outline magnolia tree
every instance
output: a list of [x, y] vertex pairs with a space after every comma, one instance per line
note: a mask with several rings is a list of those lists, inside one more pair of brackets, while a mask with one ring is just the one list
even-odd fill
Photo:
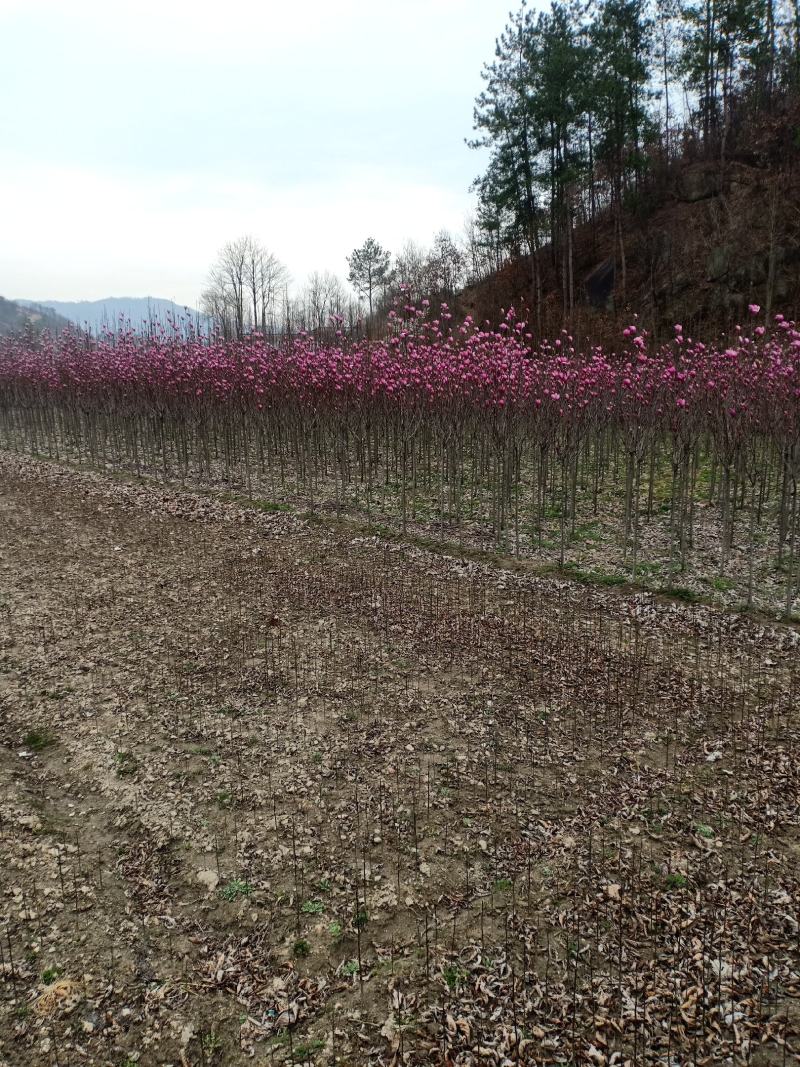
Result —
[[[527, 323], [510, 309], [497, 329], [468, 319], [455, 324], [448, 307], [401, 305], [389, 311], [387, 335], [380, 341], [355, 340], [346, 328], [335, 285], [321, 277], [309, 283], [310, 325], [277, 344], [258, 332], [230, 342], [220, 333], [207, 337], [160, 325], [144, 335], [123, 332], [90, 339], [77, 335], [7, 338], [0, 341], [0, 425], [5, 446], [157, 471], [227, 478], [284, 486], [290, 469], [313, 509], [319, 493], [332, 485], [337, 509], [359, 500], [370, 510], [378, 499], [384, 513], [396, 507], [403, 525], [433, 503], [441, 523], [488, 523], [498, 544], [540, 544], [547, 519], [557, 515], [561, 558], [576, 529], [579, 495], [619, 503], [622, 543], [634, 578], [643, 557], [641, 522], [667, 507], [669, 579], [685, 568], [693, 548], [699, 506], [704, 496], [719, 506], [719, 559], [723, 570], [745, 525], [749, 559], [770, 518], [779, 571], [785, 578], [786, 611], [790, 614], [796, 593], [800, 454], [800, 329], [778, 314], [767, 327], [756, 304], [750, 306], [753, 324], [714, 344], [687, 337], [678, 324], [671, 344], [655, 347], [635, 322], [626, 328], [618, 350], [576, 349], [569, 333], [535, 343]], [[316, 327], [329, 308], [332, 313], [323, 341]]]

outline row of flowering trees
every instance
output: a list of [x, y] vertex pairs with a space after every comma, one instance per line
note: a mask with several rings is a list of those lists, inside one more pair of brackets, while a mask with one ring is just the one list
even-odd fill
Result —
[[769, 525], [786, 579], [786, 611], [794, 600], [800, 466], [800, 328], [781, 317], [756, 326], [760, 309], [752, 305], [753, 325], [713, 345], [691, 338], [676, 324], [673, 343], [655, 348], [635, 323], [626, 328], [619, 351], [576, 350], [568, 333], [536, 344], [525, 322], [510, 309], [497, 330], [466, 320], [455, 324], [445, 304], [436, 318], [429, 308], [404, 307], [391, 312], [389, 333], [382, 341], [351, 341], [339, 330], [332, 345], [302, 334], [275, 346], [256, 333], [236, 343], [157, 330], [143, 336], [124, 330], [92, 339], [75, 333], [7, 338], [0, 342], [0, 418], [5, 447], [59, 456], [66, 452], [100, 465], [115, 464], [150, 473], [224, 481], [280, 495], [289, 482], [314, 508], [324, 501], [396, 513], [402, 523], [421, 516], [457, 525], [467, 521], [490, 525], [498, 543], [524, 547], [540, 542], [545, 519], [558, 517], [561, 558], [575, 528], [579, 500], [591, 500], [595, 513], [610, 498], [619, 501], [625, 551], [634, 575], [640, 562], [642, 515], [668, 511], [670, 572], [684, 568], [691, 551], [698, 503], [704, 495], [719, 506], [720, 562], [726, 566], [740, 514], [752, 545]]

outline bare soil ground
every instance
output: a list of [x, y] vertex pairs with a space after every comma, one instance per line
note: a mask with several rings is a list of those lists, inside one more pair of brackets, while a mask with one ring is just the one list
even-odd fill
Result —
[[796, 630], [654, 596], [530, 576], [189, 493], [126, 483], [0, 454], [0, 1063], [3, 1067], [266, 1064], [781, 1064], [800, 1061], [800, 762], [800, 643]]

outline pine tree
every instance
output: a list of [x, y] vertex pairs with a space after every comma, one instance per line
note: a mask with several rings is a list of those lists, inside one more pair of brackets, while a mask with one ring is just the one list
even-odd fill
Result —
[[360, 248], [355, 249], [347, 259], [349, 266], [348, 280], [362, 298], [367, 300], [370, 318], [373, 316], [375, 295], [389, 284], [391, 273], [390, 267], [391, 255], [376, 241], [370, 236]]

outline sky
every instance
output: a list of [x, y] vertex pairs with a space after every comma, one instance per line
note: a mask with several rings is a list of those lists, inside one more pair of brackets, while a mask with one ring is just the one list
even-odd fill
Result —
[[370, 235], [394, 252], [409, 238], [426, 245], [441, 227], [459, 233], [475, 202], [469, 186], [485, 165], [482, 153], [468, 148], [474, 100], [482, 86], [481, 73], [508, 18], [509, 0], [213, 0], [69, 0], [0, 0], [0, 219], [0, 296], [38, 300], [71, 300], [153, 295], [196, 307], [211, 264], [223, 242], [250, 233], [287, 265], [297, 290], [312, 270], [328, 270], [346, 278], [346, 256]]

